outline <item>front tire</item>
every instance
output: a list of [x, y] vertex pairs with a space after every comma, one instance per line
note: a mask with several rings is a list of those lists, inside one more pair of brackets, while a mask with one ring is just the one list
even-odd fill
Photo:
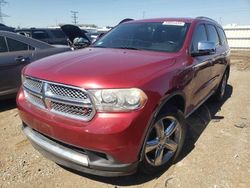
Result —
[[144, 147], [142, 153], [143, 158], [141, 162], [139, 167], [142, 172], [148, 174], [154, 174], [161, 171], [166, 169], [177, 157], [181, 150], [184, 143], [186, 133], [186, 129], [184, 116], [181, 111], [174, 107], [168, 106], [165, 112], [160, 113], [153, 123], [148, 132], [145, 139]]

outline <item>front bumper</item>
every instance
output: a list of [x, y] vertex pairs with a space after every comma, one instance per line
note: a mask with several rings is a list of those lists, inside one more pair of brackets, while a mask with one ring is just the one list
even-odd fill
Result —
[[[69, 147], [64, 146], [53, 140], [35, 131], [26, 125], [24, 123], [22, 128], [24, 133], [36, 149], [47, 158], [63, 166], [79, 171], [96, 175], [104, 176], [108, 177], [129, 175], [135, 173], [137, 168], [138, 163], [137, 162], [129, 164], [117, 164], [113, 161], [101, 159], [101, 158], [97, 156], [93, 158], [94, 153], [90, 158], [88, 155], [89, 151], [87, 152], [80, 152]], [[94, 159], [95, 160], [91, 160], [91, 158]]]
[[[131, 174], [136, 171], [137, 164], [140, 159], [140, 154], [147, 128], [148, 123], [152, 114], [153, 105], [148, 102], [145, 107], [139, 110], [128, 113], [97, 113], [91, 121], [87, 122], [71, 119], [66, 117], [51, 113], [35, 106], [26, 100], [22, 88], [21, 88], [17, 96], [17, 104], [19, 112], [19, 115], [23, 122], [24, 130], [27, 130], [26, 134], [36, 149], [55, 162], [67, 167], [88, 173], [104, 176], [118, 176]], [[53, 149], [49, 149], [55, 145], [64, 150]], [[74, 160], [79, 159], [79, 151], [81, 162]], [[71, 151], [78, 151], [78, 155], [74, 152]], [[42, 145], [37, 143], [47, 143]], [[86, 156], [88, 163], [87, 162], [84, 156]], [[84, 155], [82, 151], [80, 150], [84, 150]], [[65, 150], [67, 155], [65, 156]]]

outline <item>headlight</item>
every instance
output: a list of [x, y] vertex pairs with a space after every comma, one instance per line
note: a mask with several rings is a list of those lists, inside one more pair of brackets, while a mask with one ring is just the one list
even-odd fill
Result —
[[146, 101], [147, 101], [147, 97], [143, 91], [139, 89], [135, 88], [131, 88], [133, 89], [119, 89], [89, 90], [89, 91], [92, 96], [93, 100], [94, 100], [97, 111], [104, 112], [127, 111], [130, 111], [138, 109], [145, 105]]

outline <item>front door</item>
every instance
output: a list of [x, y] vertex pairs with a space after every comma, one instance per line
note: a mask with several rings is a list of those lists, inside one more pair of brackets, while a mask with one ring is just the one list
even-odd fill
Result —
[[[214, 83], [212, 72], [213, 60], [211, 55], [204, 55], [202, 56], [198, 56], [192, 57], [193, 81], [192, 79], [190, 95], [192, 99], [189, 101], [192, 101], [192, 106], [196, 106], [200, 103], [210, 95], [213, 89], [213, 81]], [[191, 52], [192, 53], [198, 52], [198, 43], [200, 42], [204, 42], [208, 40], [207, 35], [206, 29], [204, 24], [200, 24], [198, 25], [197, 25], [192, 39]]]
[[0, 44], [3, 48], [0, 48], [0, 96], [12, 94], [16, 93], [21, 84], [21, 72], [22, 68], [30, 62], [32, 58], [32, 51], [29, 51], [29, 47], [28, 45], [12, 39], [3, 37], [0, 36]]

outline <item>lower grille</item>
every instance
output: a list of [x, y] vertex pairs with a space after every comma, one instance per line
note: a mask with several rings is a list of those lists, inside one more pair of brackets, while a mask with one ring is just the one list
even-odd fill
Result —
[[77, 119], [83, 117], [88, 117], [90, 116], [92, 112], [92, 108], [85, 107], [72, 105], [65, 104], [58, 102], [51, 101], [50, 107], [52, 112], [58, 113], [63, 115], [72, 116], [72, 117]]
[[47, 110], [57, 114], [65, 116], [71, 118], [86, 121], [88, 121], [92, 119], [95, 113], [94, 107], [88, 94], [87, 91], [80, 88], [50, 82], [38, 79], [27, 77], [23, 78], [23, 86], [25, 94], [26, 99], [31, 103], [36, 106]]

